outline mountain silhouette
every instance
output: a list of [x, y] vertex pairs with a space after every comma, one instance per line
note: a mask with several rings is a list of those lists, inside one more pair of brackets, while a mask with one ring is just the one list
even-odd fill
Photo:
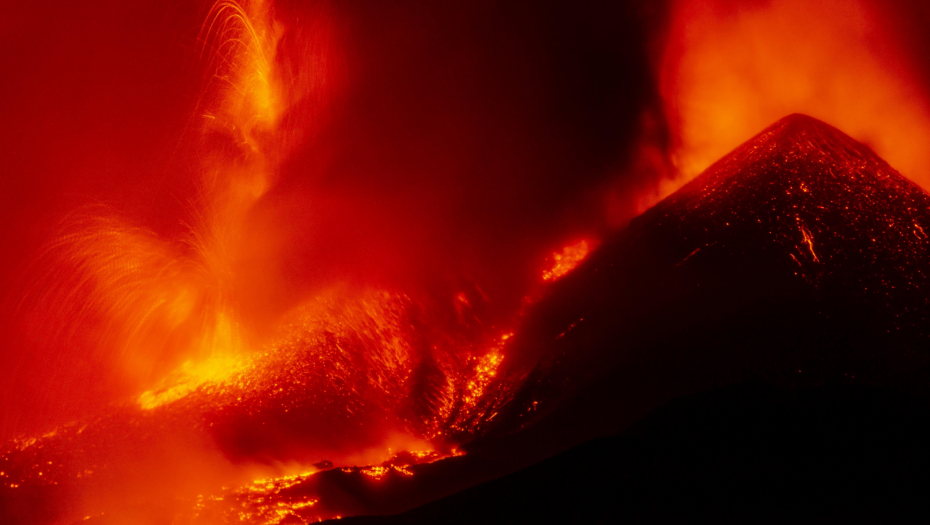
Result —
[[926, 399], [930, 367], [930, 257], [930, 196], [865, 147], [831, 126], [802, 114], [783, 118], [733, 151], [684, 187], [636, 219], [557, 286], [529, 318], [516, 337], [514, 355], [538, 364], [490, 435], [506, 435], [540, 421], [548, 443], [554, 448], [619, 431], [672, 398], [746, 382], [777, 387], [810, 387], [844, 385], [887, 387]]
[[515, 337], [511, 374], [528, 373], [520, 389], [484, 435], [466, 447], [472, 461], [520, 467], [557, 454], [546, 461], [396, 516], [355, 519], [362, 523], [624, 522], [755, 521], [829, 522], [866, 519], [900, 521], [928, 515], [915, 488], [927, 482], [930, 457], [923, 444], [929, 436], [930, 335], [928, 293], [930, 289], [930, 196], [864, 146], [831, 126], [804, 115], [789, 115], [749, 140], [684, 187], [636, 219], [563, 280], [534, 308]]

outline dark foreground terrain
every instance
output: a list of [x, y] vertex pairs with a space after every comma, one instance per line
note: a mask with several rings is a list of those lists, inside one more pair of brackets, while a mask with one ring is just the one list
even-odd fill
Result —
[[458, 493], [397, 516], [349, 518], [346, 522], [363, 524], [438, 523], [453, 524], [504, 523], [840, 523], [859, 522], [882, 523], [923, 522], [929, 515], [923, 489], [930, 481], [930, 456], [926, 448], [930, 434], [930, 410], [910, 397], [879, 389], [849, 387], [812, 389], [800, 391], [736, 388], [681, 399], [648, 417], [622, 435], [593, 440], [519, 472]]

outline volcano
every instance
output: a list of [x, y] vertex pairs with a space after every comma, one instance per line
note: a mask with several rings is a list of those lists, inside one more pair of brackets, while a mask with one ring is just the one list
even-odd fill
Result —
[[[7, 443], [0, 456], [2, 512], [10, 522], [45, 523], [88, 512], [88, 523], [117, 523], [143, 512], [169, 523], [303, 523], [332, 515], [394, 514], [442, 498], [397, 516], [356, 518], [362, 522], [624, 521], [750, 518], [832, 520], [861, 516], [895, 519], [917, 509], [912, 489], [930, 472], [929, 442], [930, 290], [930, 197], [864, 146], [828, 125], [801, 114], [784, 118], [732, 152], [686, 186], [631, 222], [573, 271], [550, 286], [502, 348], [503, 360], [475, 405], [494, 409], [469, 419], [468, 432], [457, 435], [463, 454], [430, 463], [401, 458], [362, 468], [319, 463], [318, 471], [188, 500], [174, 498], [154, 515], [147, 504], [98, 497], [93, 515], [71, 498], [86, 483], [103, 492], [107, 485], [93, 471], [117, 472], [101, 463], [120, 461], [120, 456], [105, 452], [115, 433], [125, 442], [153, 443], [153, 436], [194, 434], [229, 451], [242, 423], [310, 432], [288, 410], [303, 406], [305, 414], [320, 410], [300, 387], [283, 391], [280, 384], [310, 384], [291, 377], [304, 368], [291, 363], [302, 354], [289, 351], [282, 364], [287, 374], [248, 382], [249, 390], [197, 386], [189, 397], [166, 405], [154, 416], [123, 408], [97, 421], [26, 442]], [[369, 412], [377, 414], [396, 399], [385, 394]], [[347, 398], [333, 394], [326, 398], [327, 414]], [[268, 442], [257, 426], [248, 430], [252, 444]], [[359, 344], [370, 351], [380, 339], [370, 337]], [[845, 497], [827, 497], [824, 487], [837, 488]], [[229, 398], [229, 403], [213, 408], [212, 400]], [[416, 408], [435, 404], [411, 398]], [[299, 438], [287, 434], [288, 448]], [[36, 505], [59, 510], [36, 512]]]
[[923, 509], [914, 488], [927, 478], [930, 412], [927, 408], [930, 264], [927, 258], [930, 197], [864, 146], [827, 124], [803, 115], [788, 115], [733, 151], [690, 183], [636, 219], [550, 292], [518, 332], [511, 353], [514, 367], [535, 363], [505, 413], [465, 450], [503, 463], [548, 456], [584, 441], [598, 438], [530, 468], [383, 522], [619, 521], [764, 520], [901, 519]]
[[861, 144], [832, 127], [802, 114], [785, 117], [726, 156], [686, 186], [631, 222], [630, 226], [557, 286], [519, 332], [512, 354], [538, 363], [497, 428], [507, 433], [541, 419], [553, 420], [552, 431], [568, 442], [585, 437], [582, 427], [594, 434], [619, 430], [674, 397], [747, 382], [795, 388], [834, 384], [868, 385], [894, 388], [921, 398], [927, 398], [930, 264], [927, 258], [930, 197]]

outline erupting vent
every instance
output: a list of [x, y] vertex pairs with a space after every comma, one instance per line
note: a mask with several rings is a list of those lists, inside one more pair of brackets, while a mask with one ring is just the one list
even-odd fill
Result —
[[[718, 416], [763, 407], [785, 426], [799, 421], [828, 435], [862, 412], [879, 421], [886, 406], [921, 420], [930, 387], [930, 195], [879, 158], [886, 157], [920, 184], [927, 177], [930, 120], [915, 65], [889, 27], [908, 9], [900, 1], [885, 19], [873, 0], [856, 0], [838, 17], [839, 2], [697, 0], [500, 2], [219, 0], [214, 2], [91, 1], [51, 8], [12, 7], [0, 61], [14, 82], [0, 83], [0, 115], [24, 100], [29, 109], [11, 115], [0, 144], [10, 185], [0, 192], [7, 256], [0, 261], [0, 332], [5, 335], [0, 375], [0, 523], [15, 525], [287, 525], [413, 511], [393, 519], [446, 522], [471, 505], [467, 520], [635, 521], [662, 507], [662, 483], [639, 489], [631, 476], [663, 476], [667, 465], [688, 464], [688, 435], [734, 435]], [[790, 111], [805, 111], [847, 131], [798, 113], [782, 118], [705, 169], [711, 160]], [[903, 463], [877, 458], [875, 480]], [[837, 406], [837, 426], [809, 422]], [[740, 463], [722, 452], [707, 469]], [[747, 443], [767, 424], [754, 414]], [[662, 460], [663, 443], [672, 443], [677, 460]], [[493, 493], [514, 495], [515, 507]], [[611, 493], [628, 499], [614, 508]]]

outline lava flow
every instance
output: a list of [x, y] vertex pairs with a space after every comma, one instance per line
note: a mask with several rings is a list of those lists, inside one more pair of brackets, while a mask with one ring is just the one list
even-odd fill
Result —
[[[176, 514], [198, 523], [228, 520], [275, 523], [290, 515], [311, 520], [371, 510], [363, 505], [313, 494], [273, 512], [267, 503], [319, 470], [379, 482], [415, 474], [419, 465], [460, 454], [457, 449], [497, 417], [521, 374], [500, 374], [520, 313], [586, 257], [597, 227], [573, 216], [592, 197], [557, 176], [570, 165], [589, 183], [609, 176], [608, 165], [625, 163], [643, 113], [658, 113], [647, 74], [602, 78], [601, 70], [581, 71], [551, 86], [573, 109], [573, 117], [539, 103], [552, 94], [540, 90], [535, 101], [524, 96], [550, 74], [551, 60], [575, 67], [545, 30], [558, 13], [547, 8], [521, 30], [541, 43], [513, 56], [499, 56], [496, 43], [463, 29], [477, 19], [503, 35], [510, 12], [489, 2], [450, 11], [423, 5], [450, 27], [463, 26], [455, 48], [436, 53], [433, 20], [400, 8], [318, 3], [301, 6], [259, 1], [219, 1], [197, 14], [203, 22], [194, 38], [203, 82], [172, 154], [189, 163], [190, 180], [175, 179], [178, 192], [147, 209], [130, 201], [89, 198], [46, 220], [53, 239], [36, 248], [15, 287], [12, 314], [20, 373], [9, 372], [3, 395], [19, 399], [4, 413], [2, 467], [4, 519], [29, 523], [91, 519], [101, 522], [157, 521]], [[605, 59], [620, 70], [647, 72], [644, 43], [635, 41]], [[605, 98], [592, 107], [574, 98], [594, 81], [629, 92], [620, 104]], [[467, 86], [452, 67], [446, 76], [435, 75], [430, 63], [451, 57], [478, 77]], [[459, 97], [464, 109], [439, 118], [421, 108]], [[494, 191], [469, 192], [465, 186], [477, 173], [487, 184], [510, 180]], [[412, 41], [385, 32], [384, 16], [411, 31]], [[483, 89], [479, 83], [505, 77], [513, 92]], [[219, 507], [222, 499], [244, 501], [245, 514]], [[426, 68], [411, 81], [396, 70], [412, 66]], [[594, 149], [572, 129], [603, 138]], [[476, 64], [463, 52], [478, 47], [487, 57]], [[640, 32], [642, 20], [617, 17], [618, 22]], [[595, 22], [582, 13], [569, 34]], [[600, 48], [587, 41], [579, 51], [601, 55]], [[182, 199], [188, 203], [180, 212], [163, 201]], [[512, 120], [512, 128], [495, 133], [501, 118]], [[600, 39], [614, 39], [611, 27], [602, 27]]]
[[[10, 8], [13, 31], [0, 38], [13, 81], [0, 87], [0, 109], [25, 130], [2, 140], [13, 172], [1, 211], [10, 256], [2, 261], [4, 359], [0, 421], [0, 521], [25, 525], [66, 524], [279, 525], [360, 515], [400, 513], [544, 460], [582, 442], [622, 432], [672, 399], [750, 382], [786, 389], [848, 384], [887, 388], [926, 400], [926, 308], [927, 194], [881, 161], [880, 154], [925, 187], [930, 160], [919, 144], [930, 136], [930, 119], [914, 58], [900, 48], [876, 2], [856, 1], [836, 19], [839, 2], [621, 2], [372, 2], [361, 0], [175, 2], [93, 0], [84, 6]], [[797, 110], [825, 119], [853, 137], [808, 116], [787, 116], [698, 174], [762, 126]]]

